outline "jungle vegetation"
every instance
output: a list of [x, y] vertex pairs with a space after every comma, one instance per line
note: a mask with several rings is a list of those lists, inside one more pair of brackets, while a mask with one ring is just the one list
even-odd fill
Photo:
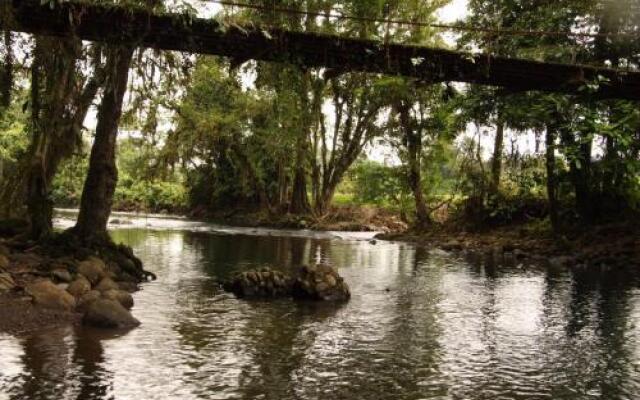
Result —
[[[519, 91], [482, 86], [426, 82], [408, 78], [154, 50], [3, 32], [0, 48], [0, 217], [28, 218], [34, 239], [52, 234], [52, 207], [80, 207], [75, 233], [84, 238], [104, 238], [111, 209], [212, 213], [231, 210], [259, 211], [269, 215], [301, 215], [319, 219], [334, 207], [368, 205], [392, 210], [416, 228], [425, 229], [444, 221], [481, 227], [540, 221], [554, 230], [637, 217], [640, 205], [640, 107], [629, 100], [602, 100], [589, 95], [601, 82], [585, 83], [581, 96]], [[450, 32], [430, 25], [450, 0], [277, 0], [279, 7], [314, 13], [339, 12], [360, 18], [346, 19], [269, 11], [274, 2], [246, 1], [267, 9], [224, 7], [217, 18], [229, 25], [244, 24], [438, 47], [560, 63], [596, 65], [635, 71], [640, 60], [640, 11], [636, 0], [564, 0], [549, 2], [522, 0], [469, 0], [467, 16], [460, 26], [493, 28], [461, 30], [451, 39]], [[162, 1], [115, 1], [124, 6], [145, 6], [160, 12], [169, 9]], [[195, 14], [198, 4], [180, 3], [179, 12]], [[381, 20], [410, 20], [425, 24], [394, 25]], [[503, 31], [535, 31], [541, 34], [510, 34]], [[567, 32], [599, 33], [587, 37]]]

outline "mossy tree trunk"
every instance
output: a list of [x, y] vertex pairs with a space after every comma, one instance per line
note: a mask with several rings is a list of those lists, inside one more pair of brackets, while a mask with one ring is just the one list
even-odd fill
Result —
[[[2, 214], [9, 217], [24, 216], [20, 211], [26, 203], [27, 216], [30, 223], [30, 236], [34, 239], [41, 239], [48, 236], [52, 230], [53, 205], [50, 199], [51, 186], [59, 165], [64, 159], [72, 155], [81, 142], [82, 125], [92, 101], [101, 84], [99, 67], [95, 69], [95, 76], [84, 83], [78, 62], [83, 53], [82, 41], [71, 39], [57, 39], [37, 37], [32, 66], [31, 99], [30, 103], [31, 119], [30, 123], [31, 139], [29, 147], [19, 161], [18, 167], [11, 176], [6, 177], [0, 190], [0, 197], [2, 205]], [[98, 56], [95, 64], [100, 65]]]
[[97, 243], [109, 241], [107, 230], [107, 225], [110, 214], [118, 176], [116, 162], [116, 145], [119, 123], [122, 113], [123, 99], [126, 91], [131, 63], [134, 50], [131, 46], [111, 47], [107, 52], [105, 85], [101, 103], [98, 110], [96, 133], [90, 156], [89, 167], [83, 190], [79, 215], [76, 225], [72, 231], [84, 241]]

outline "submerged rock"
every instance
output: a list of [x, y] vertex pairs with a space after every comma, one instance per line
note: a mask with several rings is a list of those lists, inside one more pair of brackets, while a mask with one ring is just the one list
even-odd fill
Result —
[[131, 328], [139, 326], [140, 322], [126, 309], [117, 301], [109, 299], [105, 299], [101, 298], [92, 302], [89, 304], [83, 317], [83, 324], [100, 328]]
[[133, 293], [140, 289], [137, 283], [129, 281], [119, 281], [115, 282], [117, 283], [121, 290], [128, 291], [126, 292]]
[[35, 304], [48, 308], [69, 311], [73, 310], [76, 304], [75, 298], [68, 292], [60, 288], [48, 280], [43, 280], [32, 283], [26, 287], [26, 292], [32, 297]]
[[345, 301], [350, 299], [350, 291], [348, 286], [335, 270], [331, 266], [325, 265], [319, 265], [317, 266], [305, 266], [300, 269], [293, 283], [292, 292], [294, 298], [302, 300], [339, 301]]
[[77, 302], [77, 309], [80, 311], [86, 311], [86, 310], [91, 303], [101, 298], [101, 293], [96, 290], [91, 290], [81, 295]]
[[102, 297], [106, 299], [118, 301], [125, 308], [130, 310], [134, 305], [134, 301], [132, 295], [126, 291], [120, 290], [111, 289], [106, 291], [102, 293]]

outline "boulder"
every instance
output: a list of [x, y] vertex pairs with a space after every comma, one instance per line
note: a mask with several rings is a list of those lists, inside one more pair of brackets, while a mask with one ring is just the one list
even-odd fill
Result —
[[105, 292], [111, 290], [119, 290], [120, 288], [117, 283], [112, 280], [112, 279], [108, 277], [104, 277], [95, 287], [95, 289], [101, 292]]
[[230, 291], [240, 298], [269, 298], [288, 297], [291, 293], [291, 278], [280, 272], [266, 268], [260, 271], [251, 271], [240, 273], [235, 275], [228, 281], [223, 284], [225, 290]]
[[42, 306], [46, 308], [57, 309], [66, 311], [70, 311], [75, 307], [76, 303], [75, 298], [68, 292], [58, 287], [49, 280], [42, 280], [31, 284], [26, 287], [26, 292], [32, 297], [35, 304]]
[[112, 261], [110, 261], [106, 263], [106, 272], [107, 276], [113, 279], [116, 279], [122, 272], [122, 270], [118, 264]]
[[98, 299], [89, 304], [83, 317], [83, 324], [100, 328], [132, 328], [140, 325], [139, 321], [133, 317], [131, 313], [127, 310], [117, 301], [108, 299]]
[[344, 280], [331, 266], [325, 265], [320, 265], [316, 266], [304, 266], [300, 268], [293, 282], [292, 290], [292, 294], [295, 299], [303, 300], [326, 301], [345, 301], [350, 299], [350, 291], [348, 286]]
[[77, 303], [77, 307], [79, 311], [86, 311], [86, 310], [91, 303], [101, 298], [102, 297], [101, 293], [96, 290], [90, 290], [84, 294], [78, 299]]
[[108, 290], [102, 293], [102, 297], [106, 299], [118, 301], [122, 306], [129, 310], [133, 307], [134, 303], [133, 298], [131, 294], [123, 290], [115, 290], [111, 289], [113, 290]]
[[14, 289], [16, 286], [15, 282], [12, 277], [9, 273], [0, 273], [0, 294], [1, 294]]
[[95, 257], [89, 257], [88, 259], [79, 263], [78, 268], [78, 273], [82, 274], [92, 285], [96, 285], [106, 276], [105, 269], [105, 265], [103, 261]]
[[52, 279], [53, 278], [59, 282], [68, 283], [72, 282], [72, 277], [68, 270], [64, 269], [56, 269], [51, 272]]
[[72, 282], [67, 289], [70, 294], [76, 298], [80, 298], [91, 290], [91, 284], [83, 275], [79, 275], [77, 279]]
[[134, 282], [128, 281], [118, 281], [115, 283], [117, 283], [121, 290], [128, 291], [126, 292], [133, 293], [139, 290], [138, 284]]

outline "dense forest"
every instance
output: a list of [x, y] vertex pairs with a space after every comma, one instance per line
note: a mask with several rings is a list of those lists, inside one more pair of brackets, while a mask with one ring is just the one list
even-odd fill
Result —
[[[633, 100], [603, 100], [591, 95], [605, 81], [586, 82], [578, 95], [522, 91], [445, 82], [435, 83], [401, 77], [164, 51], [4, 32], [1, 48], [0, 163], [0, 211], [3, 218], [28, 218], [33, 238], [47, 237], [52, 231], [53, 207], [80, 207], [75, 233], [84, 238], [105, 236], [110, 209], [184, 213], [207, 218], [249, 213], [269, 220], [317, 221], [337, 213], [356, 214], [365, 209], [396, 216], [408, 225], [425, 230], [442, 222], [480, 228], [532, 222], [550, 231], [637, 217], [640, 198], [640, 110]], [[467, 17], [446, 30], [438, 24], [438, 13], [449, 1], [289, 0], [273, 2], [249, 1], [251, 7], [223, 6], [215, 17], [225, 26], [259, 26], [266, 34], [274, 28], [417, 45], [557, 63], [602, 66], [618, 70], [636, 70], [640, 57], [637, 35], [640, 13], [634, 1], [570, 0], [539, 2], [520, 0], [470, 0]], [[148, 7], [159, 13], [168, 11], [197, 16], [203, 2], [172, 4], [150, 0], [120, 2], [129, 7]]]

